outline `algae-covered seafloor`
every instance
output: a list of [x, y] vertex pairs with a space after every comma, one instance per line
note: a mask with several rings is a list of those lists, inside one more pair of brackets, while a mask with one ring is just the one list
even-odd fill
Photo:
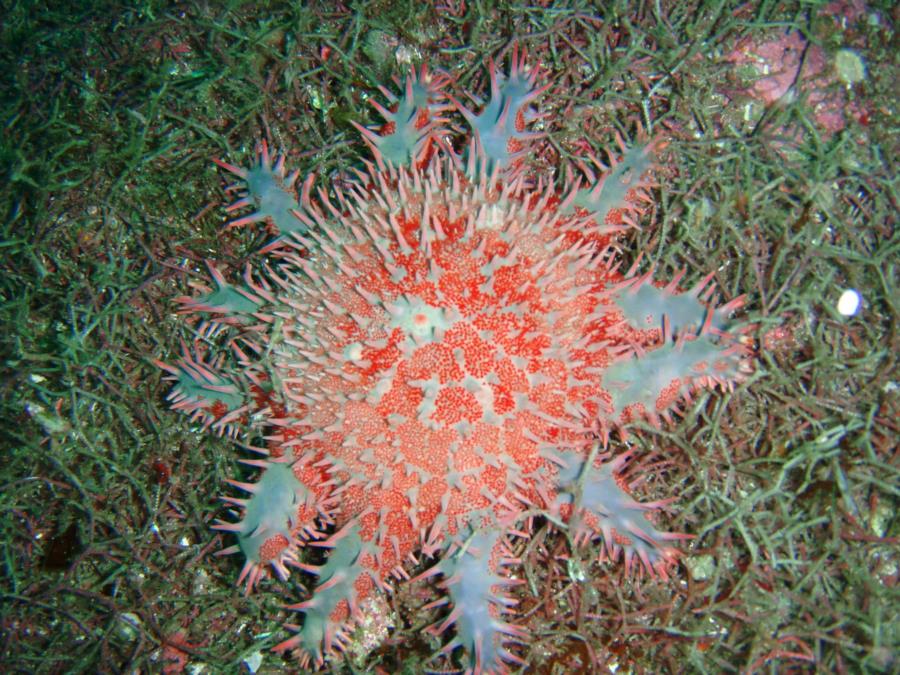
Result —
[[[528, 161], [506, 183], [538, 176], [548, 196], [579, 176], [588, 183], [614, 164], [631, 144], [653, 142], [653, 170], [602, 259], [619, 261], [618, 273], [673, 279], [686, 291], [712, 272], [719, 303], [746, 297], [732, 317], [747, 367], [730, 391], [697, 391], [668, 422], [637, 414], [601, 450], [622, 459], [617, 485], [644, 504], [660, 504], [648, 517], [657, 531], [693, 535], [676, 542], [664, 577], [609, 558], [602, 531], [592, 545], [523, 478], [521, 535], [511, 535], [504, 575], [513, 639], [496, 665], [514, 672], [816, 672], [888, 672], [896, 668], [897, 308], [895, 10], [889, 3], [615, 3], [601, 10], [586, 3], [429, 4], [376, 2], [301, 8], [285, 3], [210, 5], [85, 3], [10, 3], [2, 26], [2, 220], [3, 484], [2, 669], [6, 672], [299, 672], [304, 659], [271, 651], [293, 637], [306, 612], [284, 609], [311, 597], [322, 578], [296, 568], [286, 581], [261, 573], [248, 596], [237, 586], [241, 557], [214, 555], [235, 544], [234, 534], [210, 529], [217, 522], [236, 522], [228, 479], [257, 483], [261, 466], [241, 465], [249, 446], [267, 448], [273, 425], [262, 418], [233, 419], [250, 429], [235, 439], [202, 432], [205, 422], [168, 411], [169, 386], [155, 362], [176, 363], [185, 345], [214, 345], [232, 330], [247, 353], [254, 323], [185, 320], [172, 298], [202, 296], [211, 264], [235, 288], [247, 264], [277, 266], [280, 253], [265, 222], [225, 228], [252, 208], [226, 213], [235, 176], [211, 162], [250, 167], [259, 141], [287, 152], [286, 165], [313, 180], [315, 203], [373, 191], [352, 185], [373, 155], [358, 126], [380, 137], [392, 134], [372, 100], [390, 109], [411, 69], [441, 78], [440, 123], [425, 131], [464, 162], [469, 114], [491, 111], [491, 77], [501, 89], [516, 51], [539, 70], [547, 90], [528, 102], [522, 121]], [[367, 596], [341, 650], [322, 651], [331, 672], [428, 672], [492, 667], [473, 659], [458, 621], [436, 636], [456, 605], [441, 605], [441, 574]], [[304, 545], [296, 560], [308, 570], [328, 564], [327, 548]], [[411, 578], [433, 569], [436, 561], [422, 555], [402, 568]], [[335, 534], [322, 520], [314, 528], [326, 540]], [[548, 423], [552, 391], [538, 405]], [[628, 551], [628, 534], [605, 535]], [[339, 499], [323, 510], [339, 522]]]

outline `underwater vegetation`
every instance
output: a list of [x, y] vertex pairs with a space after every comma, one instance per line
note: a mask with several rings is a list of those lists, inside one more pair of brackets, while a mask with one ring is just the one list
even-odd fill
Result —
[[898, 280], [895, 8], [888, 2], [434, 3], [99, 3], [10, 3], [0, 27], [0, 214], [0, 386], [0, 553], [0, 669], [4, 672], [590, 672], [893, 672], [900, 602], [897, 590]]

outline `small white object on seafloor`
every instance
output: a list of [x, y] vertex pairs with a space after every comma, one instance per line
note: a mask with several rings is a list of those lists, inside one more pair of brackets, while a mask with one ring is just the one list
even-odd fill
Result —
[[861, 304], [861, 296], [855, 289], [848, 289], [843, 292], [838, 301], [837, 308], [839, 313], [844, 316], [852, 316], [856, 314]]

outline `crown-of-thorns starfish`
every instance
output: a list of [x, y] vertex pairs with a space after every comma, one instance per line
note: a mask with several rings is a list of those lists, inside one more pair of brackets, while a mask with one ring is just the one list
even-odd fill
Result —
[[[730, 318], [742, 299], [714, 307], [708, 280], [681, 292], [676, 279], [661, 288], [634, 268], [622, 275], [613, 243], [624, 229], [636, 227], [649, 195], [658, 140], [629, 147], [622, 138], [607, 162], [589, 155], [560, 187], [529, 168], [545, 75], [514, 48], [508, 75], [489, 65], [490, 90], [484, 102], [472, 95], [469, 109], [453, 93], [449, 76], [413, 70], [398, 95], [382, 88], [388, 103], [374, 106], [385, 122], [360, 129], [374, 157], [332, 186], [315, 188], [311, 175], [295, 193], [298, 177], [262, 143], [250, 170], [217, 162], [237, 178], [234, 227], [263, 222], [275, 237], [241, 281], [231, 283], [211, 264], [212, 285], [198, 297], [178, 299], [183, 311], [202, 320], [202, 337], [169, 366], [173, 404], [216, 432], [233, 436], [262, 457], [245, 462], [258, 472], [255, 482], [232, 482], [245, 496], [229, 499], [238, 519], [216, 525], [238, 539], [227, 551], [245, 556], [240, 582], [250, 591], [272, 572], [283, 580], [294, 566], [317, 578], [309, 598], [289, 606], [303, 616], [296, 633], [275, 649], [296, 653], [304, 665], [318, 664], [345, 643], [363, 599], [407, 579], [420, 554], [439, 559], [418, 578], [438, 577], [449, 612], [433, 631], [455, 631], [445, 650], [465, 649], [469, 673], [500, 672], [521, 659], [514, 645], [528, 633], [517, 620], [507, 568], [516, 564], [514, 537], [528, 537], [535, 512], [573, 526], [577, 545], [596, 545], [600, 557], [624, 558], [626, 568], [664, 577], [682, 535], [660, 532], [647, 515], [667, 502], [639, 504], [617, 477], [628, 457], [602, 452], [613, 432], [639, 416], [657, 424], [698, 388], [731, 387], [745, 376], [748, 355]], [[465, 147], [454, 151], [451, 130], [460, 120], [472, 129]], [[305, 545], [330, 550], [322, 566], [303, 563]], [[228, 347], [215, 355], [211, 343]]]

